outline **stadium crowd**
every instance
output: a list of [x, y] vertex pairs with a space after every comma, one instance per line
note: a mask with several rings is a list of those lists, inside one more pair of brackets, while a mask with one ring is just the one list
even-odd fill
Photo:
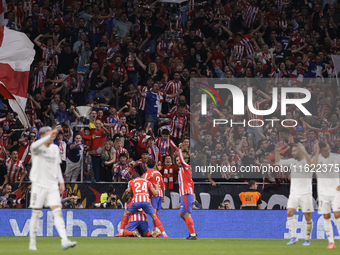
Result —
[[[295, 1], [283, 0], [217, 0], [206, 3], [189, 1], [187, 10], [176, 13], [173, 7], [165, 8], [161, 1], [102, 0], [66, 1], [48, 0], [12, 0], [6, 7], [6, 27], [24, 32], [35, 45], [36, 55], [30, 73], [28, 100], [25, 111], [32, 127], [25, 130], [5, 99], [1, 96], [0, 143], [1, 148], [0, 161], [2, 165], [0, 177], [0, 190], [7, 183], [19, 182], [19, 186], [28, 179], [30, 167], [30, 145], [39, 138], [39, 128], [47, 125], [53, 127], [62, 126], [63, 130], [53, 142], [59, 146], [62, 170], [66, 182], [81, 180], [80, 167], [84, 167], [84, 180], [92, 182], [128, 182], [134, 171], [144, 172], [146, 159], [151, 158], [155, 160], [163, 176], [166, 189], [173, 189], [173, 185], [177, 180], [177, 169], [172, 158], [178, 145], [182, 142], [184, 152], [191, 155], [191, 165], [212, 165], [216, 164], [237, 166], [246, 165], [274, 164], [274, 152], [276, 141], [283, 141], [285, 146], [281, 153], [284, 158], [291, 158], [290, 149], [292, 143], [302, 142], [309, 153], [313, 154], [313, 145], [320, 140], [328, 141], [334, 153], [340, 153], [340, 96], [337, 87], [331, 54], [340, 54], [340, 11], [330, 2], [299, 0]], [[252, 114], [247, 107], [245, 117], [249, 119], [295, 119], [299, 124], [295, 127], [283, 128], [277, 121], [272, 128], [267, 120], [264, 126], [257, 128], [221, 125], [213, 128], [208, 118], [215, 117], [237, 121], [239, 117], [233, 116], [233, 99], [229, 92], [220, 93], [223, 106], [215, 107], [210, 102], [207, 117], [200, 117], [200, 94], [192, 79], [223, 78], [238, 86], [246, 93], [247, 87], [253, 87], [253, 106], [260, 110], [270, 108], [272, 87], [306, 87], [312, 94], [312, 98], [305, 106], [314, 116], [305, 116], [293, 105], [289, 106], [286, 116], [281, 116], [280, 109], [270, 116], [263, 117]], [[219, 181], [231, 181], [243, 177], [233, 173], [223, 172], [217, 178], [205, 175], [200, 177], [214, 185]], [[82, 119], [78, 106], [90, 106], [91, 110], [87, 120]], [[256, 78], [273, 78], [264, 83], [253, 82]], [[276, 182], [286, 180], [286, 176], [276, 176]], [[299, 93], [289, 94], [289, 98], [300, 98]], [[79, 127], [80, 119], [84, 124], [89, 127]], [[267, 176], [267, 181], [274, 181], [272, 176]]]

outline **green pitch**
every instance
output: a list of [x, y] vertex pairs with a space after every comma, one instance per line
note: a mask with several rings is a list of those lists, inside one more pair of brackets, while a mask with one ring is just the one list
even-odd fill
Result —
[[216, 239], [202, 238], [195, 241], [191, 241], [179, 238], [172, 238], [168, 239], [160, 238], [119, 238], [97, 237], [74, 237], [69, 239], [79, 242], [77, 246], [65, 251], [61, 249], [59, 237], [37, 237], [37, 244], [38, 251], [28, 251], [28, 247], [29, 237], [0, 237], [0, 254], [42, 254], [46, 255], [51, 254], [79, 254], [83, 255], [88, 254], [112, 254], [123, 255], [127, 254], [144, 255], [166, 255], [187, 254], [199, 255], [222, 254], [234, 255], [253, 254], [265, 255], [280, 254], [290, 255], [331, 254], [339, 254], [340, 250], [340, 241], [336, 240], [337, 249], [331, 250], [326, 250], [327, 240], [311, 240], [311, 246], [307, 247], [302, 246], [303, 240], [292, 246], [286, 246], [288, 240], [268, 239]]

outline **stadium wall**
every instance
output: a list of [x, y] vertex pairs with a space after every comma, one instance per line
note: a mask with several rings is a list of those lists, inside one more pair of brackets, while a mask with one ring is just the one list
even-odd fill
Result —
[[[289, 238], [288, 229], [286, 223], [286, 212], [282, 210], [267, 210], [253, 211], [231, 210], [194, 210], [192, 216], [194, 220], [196, 231], [199, 237], [216, 238], [257, 238], [278, 239]], [[119, 224], [123, 214], [124, 210], [120, 210], [100, 209], [96, 210], [86, 209], [78, 209], [76, 210], [63, 210], [63, 214], [66, 224], [67, 232], [68, 236], [113, 236], [118, 233]], [[0, 221], [1, 229], [0, 236], [28, 236], [31, 213], [31, 209], [2, 209]], [[160, 217], [164, 227], [169, 236], [174, 237], [184, 237], [188, 236], [188, 231], [183, 221], [179, 216], [179, 210], [161, 210]], [[53, 224], [53, 216], [51, 211], [47, 210], [42, 210], [38, 228], [38, 236], [58, 236], [57, 232]], [[314, 223], [314, 228], [312, 234], [312, 239], [324, 239], [323, 218], [316, 211], [312, 215]], [[297, 231], [298, 238], [304, 238], [305, 234], [305, 221], [301, 212], [295, 214]], [[339, 239], [339, 235], [335, 224], [333, 214], [333, 228], [336, 238]], [[150, 228], [153, 228], [151, 219], [149, 219]]]
[[[204, 209], [218, 209], [218, 206], [226, 199], [230, 200], [232, 209], [240, 208], [239, 192], [240, 193], [248, 189], [246, 183], [219, 183], [216, 187], [212, 187], [210, 183], [195, 183], [195, 192], [197, 200], [201, 203]], [[120, 198], [127, 187], [127, 183], [65, 183], [66, 190], [62, 195], [62, 199], [68, 197], [72, 194], [77, 194], [84, 208], [92, 208], [92, 203], [100, 203], [100, 195], [108, 190], [110, 186], [115, 188], [117, 194]], [[280, 186], [272, 185], [274, 186], [267, 185], [263, 186], [262, 184], [258, 186], [258, 191], [262, 194], [261, 201], [263, 210], [273, 210], [286, 209], [290, 186], [287, 184], [281, 184]], [[174, 209], [180, 201], [180, 197], [178, 191], [178, 184], [174, 184], [174, 190], [165, 192], [165, 201], [162, 205], [162, 209]], [[17, 200], [21, 198], [25, 199], [25, 204], [16, 206], [19, 208], [28, 208], [30, 198], [31, 184], [25, 184], [18, 188], [16, 184], [12, 187]], [[313, 185], [314, 208], [317, 209], [316, 185]]]

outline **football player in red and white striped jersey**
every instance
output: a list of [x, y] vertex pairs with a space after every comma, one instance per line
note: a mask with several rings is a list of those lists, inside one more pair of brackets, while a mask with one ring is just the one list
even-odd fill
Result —
[[[164, 192], [165, 188], [162, 175], [161, 174], [157, 169], [152, 168], [148, 168], [148, 160], [146, 165], [147, 171], [144, 175], [144, 179], [150, 181], [153, 185], [154, 187], [159, 186], [158, 193], [159, 194], [152, 194], [151, 201], [151, 203], [155, 211], [157, 217], [159, 220], [159, 216], [158, 213], [162, 206], [162, 202], [164, 201]], [[156, 229], [156, 223], [153, 219], [153, 223]], [[156, 166], [158, 167], [158, 163]]]
[[21, 187], [23, 180], [27, 173], [25, 170], [24, 165], [22, 162], [23, 161], [18, 160], [18, 152], [14, 150], [15, 151], [12, 151], [10, 158], [9, 157], [6, 161], [6, 166], [9, 178], [9, 183], [12, 183], [19, 182], [20, 180], [19, 187]]
[[191, 166], [187, 163], [184, 157], [182, 150], [182, 144], [179, 144], [178, 156], [175, 159], [176, 165], [180, 168], [178, 173], [179, 191], [181, 197], [180, 206], [180, 216], [185, 222], [190, 233], [188, 240], [196, 240], [197, 236], [194, 229], [194, 223], [191, 217], [192, 208], [192, 204], [194, 201], [194, 184], [192, 178]]
[[[123, 232], [122, 229], [124, 229], [128, 221], [128, 216], [137, 212], [141, 208], [148, 214], [151, 216], [155, 223], [157, 228], [159, 228], [163, 235], [166, 239], [168, 237], [164, 230], [161, 222], [157, 217], [155, 212], [150, 203], [149, 192], [155, 195], [158, 194], [159, 185], [157, 183], [155, 189], [152, 184], [148, 181], [140, 178], [139, 174], [136, 173], [132, 175], [132, 180], [128, 183], [128, 187], [127, 192], [132, 191], [134, 195], [132, 200], [132, 204], [125, 209], [124, 215], [121, 222], [121, 228], [120, 233], [116, 236], [123, 236]], [[155, 161], [150, 159], [149, 159], [147, 163], [147, 168], [153, 168], [155, 165]]]

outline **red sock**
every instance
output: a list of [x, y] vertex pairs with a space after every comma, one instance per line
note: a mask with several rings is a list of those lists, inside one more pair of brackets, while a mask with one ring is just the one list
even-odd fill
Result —
[[147, 237], [151, 237], [152, 236], [150, 232], [147, 232], [145, 236]]
[[159, 219], [159, 217], [158, 213], [156, 213], [157, 219]]
[[120, 229], [123, 230], [124, 230], [126, 225], [128, 221], [128, 215], [124, 215], [122, 218]]
[[186, 219], [185, 218], [185, 222], [190, 233], [190, 234], [194, 234], [195, 232], [194, 227], [194, 223], [191, 217], [190, 217]]
[[161, 232], [164, 232], [164, 229], [160, 220], [159, 219], [155, 219], [154, 222], [155, 227], [158, 227]]
[[133, 232], [131, 231], [125, 230], [124, 232], [124, 236], [127, 236], [125, 237], [129, 236], [133, 236]]

